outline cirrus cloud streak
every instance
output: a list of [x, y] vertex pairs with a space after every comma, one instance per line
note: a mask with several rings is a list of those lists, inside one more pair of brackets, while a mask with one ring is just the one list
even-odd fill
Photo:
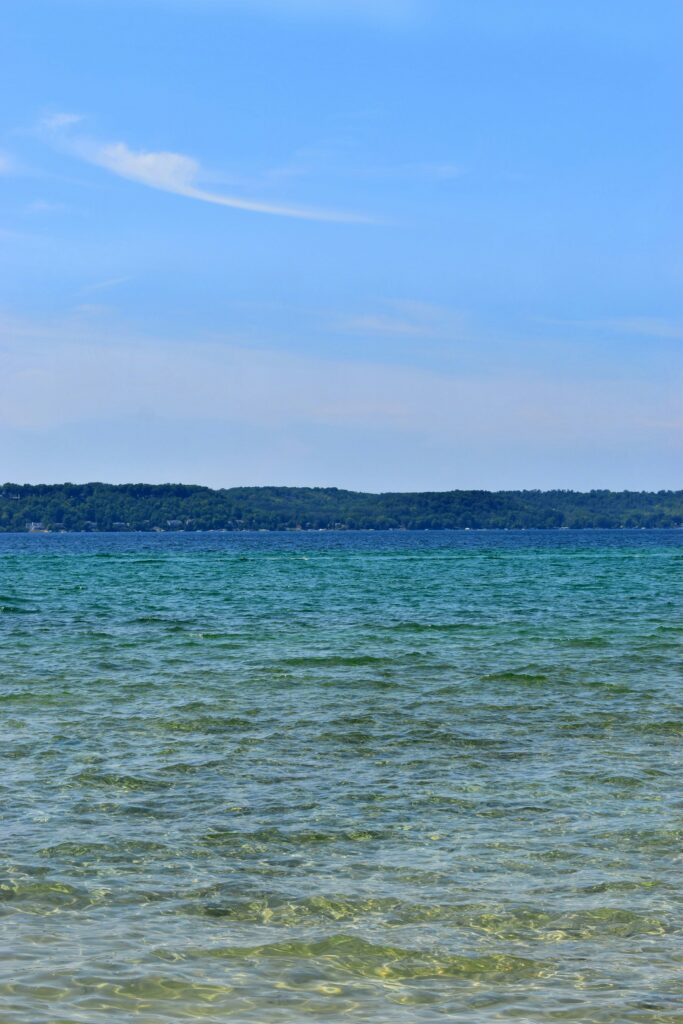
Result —
[[41, 126], [59, 148], [93, 165], [101, 167], [118, 176], [155, 189], [211, 204], [251, 212], [312, 221], [347, 223], [373, 223], [372, 219], [357, 213], [282, 203], [214, 192], [200, 187], [202, 168], [197, 160], [185, 154], [168, 151], [134, 150], [122, 141], [104, 143], [82, 136], [74, 136], [68, 129], [83, 119], [77, 114], [57, 113], [43, 120]]

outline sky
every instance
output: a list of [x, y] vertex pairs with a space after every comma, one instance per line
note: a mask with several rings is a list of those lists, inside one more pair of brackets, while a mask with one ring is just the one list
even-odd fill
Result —
[[374, 491], [479, 488], [669, 489], [683, 487], [683, 4], [674, 0], [281, 0], [4, 0], [0, 22], [0, 479], [13, 482], [178, 481], [221, 487], [260, 484], [334, 486]]

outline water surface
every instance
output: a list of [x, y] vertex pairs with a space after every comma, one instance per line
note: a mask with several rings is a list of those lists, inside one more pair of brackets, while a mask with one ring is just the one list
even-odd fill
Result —
[[0, 536], [1, 902], [0, 1022], [4, 1024], [229, 1021], [251, 1024], [556, 1021], [665, 1024], [683, 1021], [681, 689], [683, 531], [483, 532]]

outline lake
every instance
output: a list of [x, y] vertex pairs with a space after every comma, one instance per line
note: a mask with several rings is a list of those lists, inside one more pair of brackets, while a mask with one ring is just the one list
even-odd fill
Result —
[[683, 531], [548, 531], [0, 535], [2, 786], [0, 1021], [15, 1024], [238, 1022], [245, 1024], [580, 1022], [671, 1024], [683, 1021], [682, 768]]

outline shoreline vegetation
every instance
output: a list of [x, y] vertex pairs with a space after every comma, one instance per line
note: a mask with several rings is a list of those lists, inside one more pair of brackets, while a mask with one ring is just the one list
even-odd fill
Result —
[[104, 532], [352, 530], [671, 528], [683, 528], [683, 491], [663, 490], [652, 492], [593, 490], [589, 492], [557, 490], [406, 492], [369, 493], [322, 487], [239, 487], [222, 489], [180, 484], [109, 484], [96, 482], [81, 484], [0, 485], [0, 532]]

